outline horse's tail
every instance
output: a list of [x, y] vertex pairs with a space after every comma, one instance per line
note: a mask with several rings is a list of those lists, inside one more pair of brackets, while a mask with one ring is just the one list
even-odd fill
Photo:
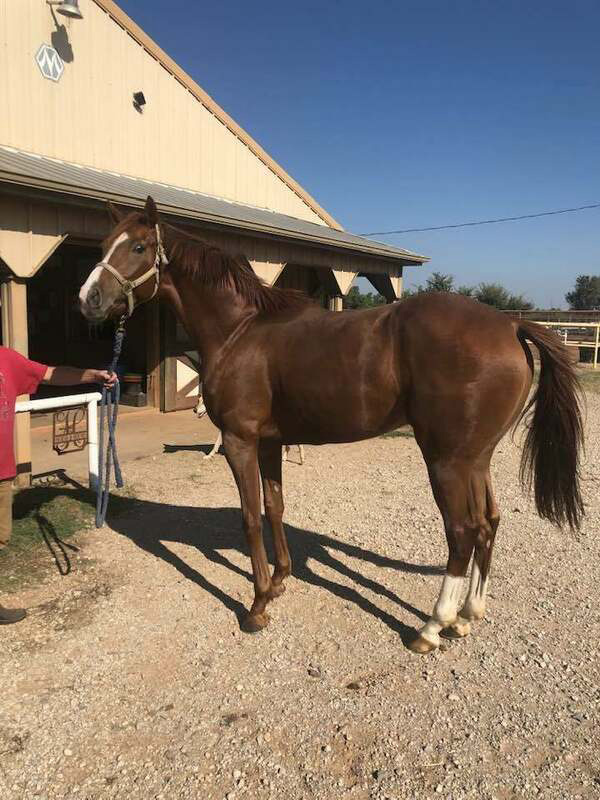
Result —
[[580, 487], [579, 464], [580, 450], [583, 443], [583, 429], [581, 407], [581, 388], [566, 348], [554, 333], [532, 322], [520, 321], [517, 328], [517, 336], [529, 356], [530, 352], [525, 340], [531, 341], [538, 348], [541, 365], [537, 390], [520, 416], [521, 421], [533, 406], [533, 413], [527, 424], [528, 428], [521, 461], [520, 476], [522, 483], [530, 489], [533, 483], [537, 511], [541, 516], [561, 527], [567, 522], [572, 529], [578, 529], [583, 515], [583, 504]]

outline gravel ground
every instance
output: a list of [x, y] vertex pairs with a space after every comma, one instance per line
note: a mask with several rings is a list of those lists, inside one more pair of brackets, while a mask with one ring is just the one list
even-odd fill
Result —
[[222, 455], [206, 463], [192, 446], [127, 464], [126, 474], [134, 501], [113, 497], [111, 525], [81, 537], [72, 572], [64, 578], [53, 572], [42, 585], [11, 597], [33, 609], [27, 622], [1, 630], [0, 797], [146, 800], [246, 798], [389, 800], [404, 798], [590, 798], [600, 796], [598, 610], [600, 568], [598, 480], [600, 396], [588, 397], [588, 446], [584, 471], [587, 520], [579, 535], [559, 531], [537, 518], [530, 500], [522, 496], [517, 479], [519, 449], [508, 438], [500, 444], [494, 462], [495, 487], [503, 516], [496, 547], [487, 617], [465, 641], [449, 642], [429, 657], [413, 656], [402, 643], [426, 618], [436, 598], [446, 554], [445, 540], [417, 446], [411, 437], [383, 438], [360, 444], [306, 448], [306, 465], [285, 464], [286, 517], [294, 567], [285, 595], [270, 606], [270, 628], [252, 637], [240, 632], [237, 619], [252, 596], [248, 560], [243, 549], [236, 490]]

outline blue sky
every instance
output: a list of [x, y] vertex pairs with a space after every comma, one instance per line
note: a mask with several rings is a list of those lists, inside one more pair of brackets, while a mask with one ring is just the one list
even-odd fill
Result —
[[[600, 202], [600, 4], [595, 0], [520, 0], [406, 0], [402, 2], [248, 2], [191, 3], [180, 0], [119, 0], [120, 5], [243, 127], [347, 229], [359, 233], [425, 226], [523, 214]], [[461, 285], [495, 280], [543, 305], [564, 305], [564, 295], [579, 273], [600, 273], [600, 213], [599, 209], [530, 221], [388, 237], [383, 240], [429, 255], [432, 262], [422, 270], [405, 269], [406, 285], [423, 282], [431, 270], [454, 274]]]

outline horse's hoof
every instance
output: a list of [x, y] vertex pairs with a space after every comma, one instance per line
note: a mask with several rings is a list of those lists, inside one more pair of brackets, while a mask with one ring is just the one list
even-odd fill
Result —
[[282, 582], [278, 584], [272, 584], [271, 588], [269, 592], [269, 599], [273, 600], [279, 597], [284, 593], [286, 589], [286, 585]]
[[471, 621], [478, 622], [484, 619], [485, 613], [485, 604], [481, 603], [477, 604], [473, 602], [470, 605], [463, 608], [459, 617], [465, 621]]
[[469, 621], [459, 618], [459, 621], [448, 627], [443, 629], [440, 633], [441, 636], [448, 639], [459, 639], [468, 635], [471, 631], [471, 625]]
[[439, 645], [420, 635], [407, 644], [408, 649], [417, 654], [424, 655], [429, 653], [438, 648]]
[[264, 629], [268, 624], [270, 620], [268, 613], [263, 612], [262, 614], [248, 615], [243, 621], [241, 625], [242, 632], [250, 633], [255, 633]]

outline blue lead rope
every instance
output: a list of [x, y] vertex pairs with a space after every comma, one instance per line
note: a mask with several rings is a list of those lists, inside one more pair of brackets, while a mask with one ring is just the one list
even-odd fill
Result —
[[[99, 460], [98, 481], [96, 505], [96, 528], [101, 528], [105, 521], [110, 493], [111, 470], [114, 463], [115, 484], [117, 488], [122, 488], [124, 484], [118, 457], [115, 438], [117, 423], [120, 394], [120, 385], [118, 381], [111, 390], [103, 387], [100, 409], [99, 430]], [[125, 335], [125, 322], [127, 317], [123, 316], [116, 329], [113, 350], [113, 358], [108, 370], [111, 374], [115, 373]], [[105, 457], [104, 450], [104, 435], [105, 415], [108, 423], [108, 439]]]

